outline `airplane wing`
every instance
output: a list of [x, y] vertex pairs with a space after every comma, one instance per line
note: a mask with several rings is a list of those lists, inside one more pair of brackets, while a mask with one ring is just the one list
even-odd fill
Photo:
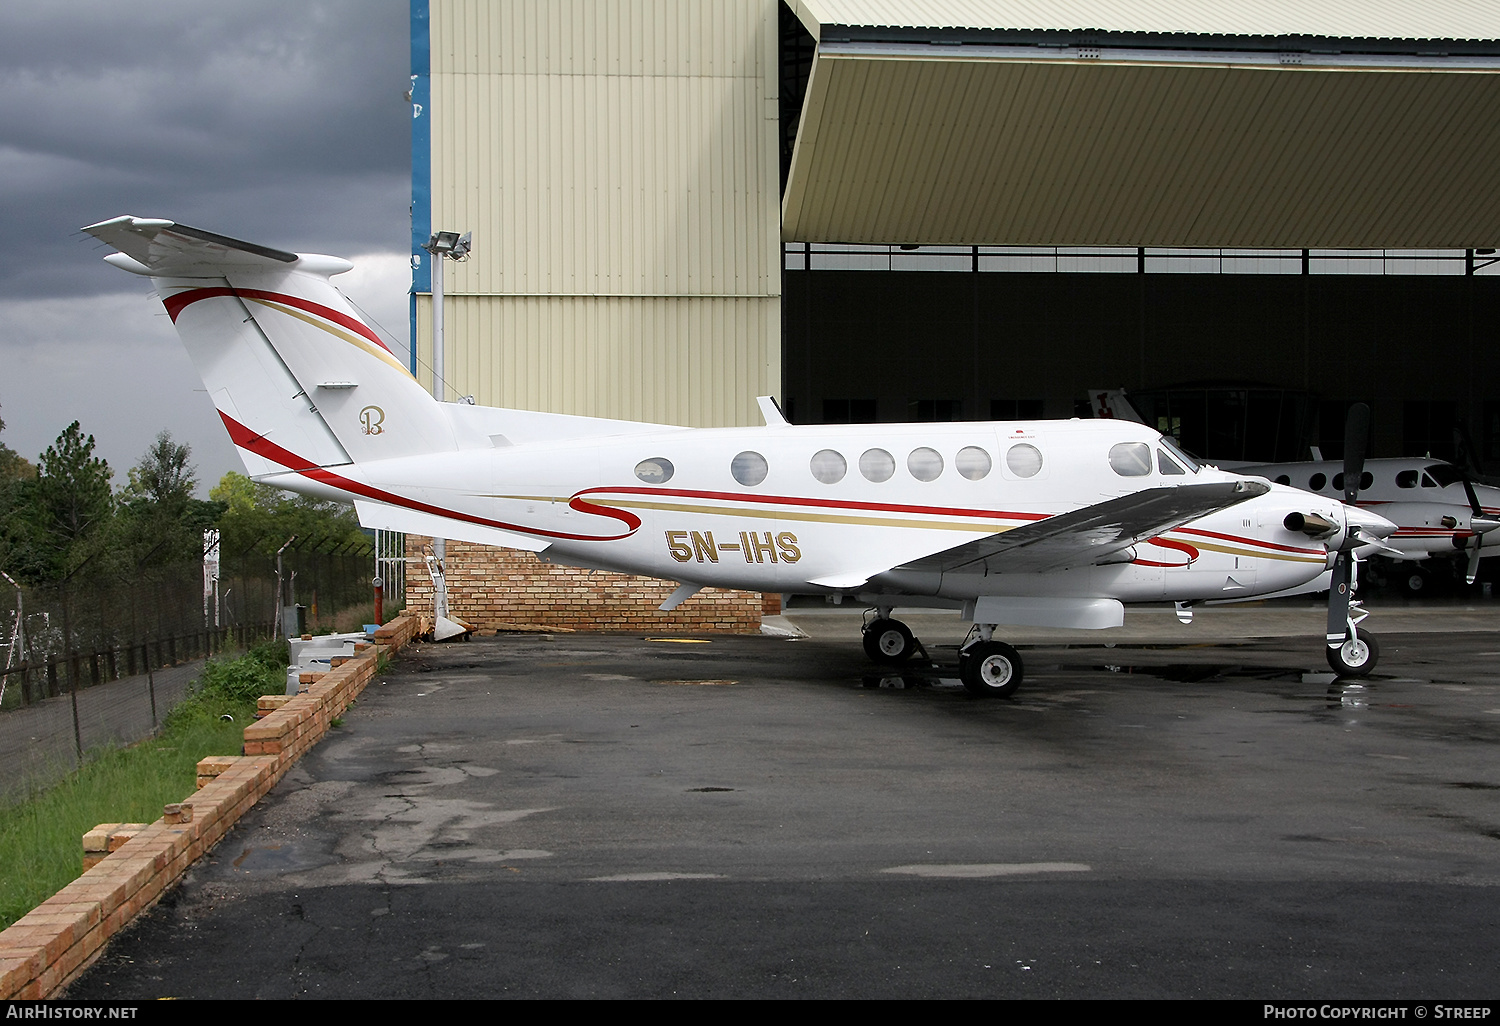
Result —
[[918, 571], [1012, 573], [1039, 572], [1097, 564], [1139, 542], [1149, 539], [1193, 520], [1268, 492], [1270, 485], [1260, 481], [1243, 480], [1151, 488], [1057, 515], [1019, 528], [977, 539], [905, 564], [896, 569]]

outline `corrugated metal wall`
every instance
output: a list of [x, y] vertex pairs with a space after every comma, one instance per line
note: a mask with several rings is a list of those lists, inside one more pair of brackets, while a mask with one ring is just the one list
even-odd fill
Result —
[[[459, 395], [474, 395], [479, 404], [696, 426], [726, 426], [761, 423], [755, 396], [780, 392], [780, 297], [514, 297], [448, 295], [445, 299], [445, 377]], [[430, 301], [424, 296], [418, 307], [419, 363], [431, 367]]]
[[[780, 388], [780, 275], [776, 0], [431, 0], [432, 227], [473, 232], [473, 257], [446, 273], [446, 377], [459, 394], [474, 394], [479, 403], [709, 426], [756, 422], [754, 397]], [[425, 299], [418, 328], [419, 350], [429, 344]]]

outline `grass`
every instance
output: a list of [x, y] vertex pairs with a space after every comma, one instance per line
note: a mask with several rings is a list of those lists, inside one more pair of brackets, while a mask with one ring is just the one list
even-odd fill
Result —
[[[151, 822], [161, 816], [163, 804], [188, 799], [195, 789], [197, 761], [209, 755], [237, 754], [241, 750], [243, 728], [254, 719], [256, 698], [264, 694], [279, 694], [284, 690], [286, 645], [260, 645], [237, 659], [211, 661], [188, 699], [171, 711], [160, 736], [123, 749], [104, 749], [79, 771], [21, 804], [0, 810], [0, 929], [6, 927], [81, 874], [82, 835], [101, 822]], [[234, 722], [220, 719], [228, 713]]]

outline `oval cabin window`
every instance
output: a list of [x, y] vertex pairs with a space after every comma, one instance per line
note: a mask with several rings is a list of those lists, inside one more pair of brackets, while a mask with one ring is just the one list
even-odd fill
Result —
[[957, 453], [955, 460], [955, 467], [962, 477], [968, 480], [975, 481], [980, 480], [987, 476], [992, 468], [992, 460], [987, 451], [978, 447], [970, 446], [962, 449]]
[[841, 454], [833, 450], [825, 449], [816, 453], [810, 460], [810, 470], [815, 479], [821, 483], [828, 484], [835, 484], [841, 481], [847, 473], [847, 462]]
[[1030, 478], [1039, 473], [1043, 464], [1042, 454], [1036, 447], [1027, 443], [1018, 443], [1009, 448], [1006, 455], [1006, 463], [1009, 470], [1019, 478]]
[[739, 484], [751, 487], [758, 485], [764, 480], [768, 472], [767, 460], [759, 453], [752, 451], [745, 451], [736, 455], [731, 462], [731, 474]]
[[892, 455], [885, 450], [876, 448], [868, 450], [860, 457], [859, 468], [862, 475], [868, 480], [875, 483], [879, 483], [889, 480], [895, 472], [895, 461]]
[[672, 478], [674, 471], [673, 465], [668, 459], [658, 457], [644, 460], [637, 464], [635, 468], [635, 476], [644, 483], [651, 484], [664, 484]]
[[944, 464], [941, 455], [933, 449], [926, 447], [921, 447], [914, 450], [909, 454], [907, 462], [908, 470], [917, 481], [930, 482], [936, 480], [942, 473]]

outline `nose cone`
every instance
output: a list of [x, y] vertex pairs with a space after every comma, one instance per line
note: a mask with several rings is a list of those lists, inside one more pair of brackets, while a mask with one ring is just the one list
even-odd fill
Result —
[[1397, 530], [1397, 525], [1370, 510], [1353, 506], [1344, 506], [1347, 533], [1352, 533], [1357, 529], [1359, 535], [1366, 538], [1386, 539]]

